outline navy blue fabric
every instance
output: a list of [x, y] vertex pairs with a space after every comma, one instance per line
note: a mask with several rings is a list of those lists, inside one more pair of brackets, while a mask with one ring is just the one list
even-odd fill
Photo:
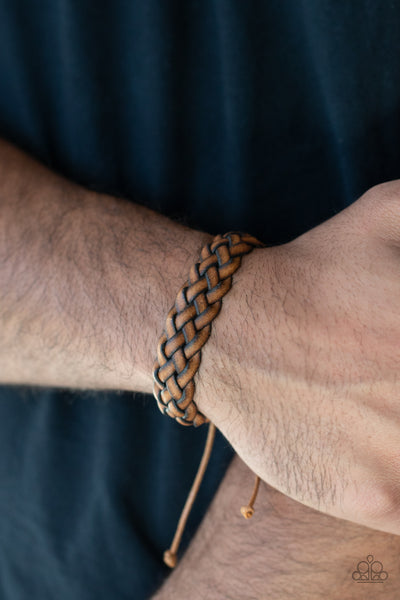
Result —
[[[213, 234], [234, 229], [248, 230], [268, 243], [284, 243], [336, 213], [375, 183], [400, 177], [400, 48], [400, 5], [395, 2], [315, 0], [255, 0], [249, 3], [238, 0], [145, 0], [43, 0], [35, 3], [24, 0], [0, 0], [0, 133], [56, 170], [85, 186], [124, 196]], [[158, 413], [151, 397], [121, 393], [87, 393], [2, 387], [0, 393], [0, 597], [9, 600], [32, 598], [65, 600], [140, 599], [148, 598], [168, 572], [161, 562], [162, 551], [169, 542], [199, 458], [206, 431], [181, 429]], [[184, 541], [185, 548], [203, 516], [232, 456], [232, 449], [220, 435]], [[171, 470], [171, 456], [179, 461], [181, 469]]]
[[[146, 599], [170, 571], [162, 562], [163, 551], [170, 545], [179, 516], [200, 460], [206, 433], [205, 428], [196, 429], [179, 427], [159, 412], [152, 397], [142, 394], [82, 392], [2, 388], [0, 399], [0, 598], [5, 600], [46, 599]], [[184, 534], [182, 550], [186, 548], [228, 464], [232, 450], [220, 434], [206, 476]]]

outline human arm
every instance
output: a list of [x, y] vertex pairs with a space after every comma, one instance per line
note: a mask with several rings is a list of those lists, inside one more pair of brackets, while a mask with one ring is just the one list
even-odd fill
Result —
[[[363, 600], [367, 597], [397, 600], [398, 592], [400, 537], [365, 527], [321, 513], [289, 498], [262, 482], [254, 516], [250, 521], [243, 519], [238, 509], [244, 492], [252, 486], [253, 475], [237, 455], [233, 460], [196, 534], [182, 559], [152, 600], [180, 600], [186, 598], [193, 600], [299, 600]], [[352, 575], [360, 561], [365, 561], [368, 555], [373, 555], [375, 560], [381, 562], [388, 577], [378, 586], [359, 585]]]
[[176, 293], [201, 247], [211, 236], [188, 228], [135, 203], [90, 191], [54, 173], [7, 142], [0, 140], [0, 383], [23, 384], [80, 388], [137, 390], [152, 393], [151, 373], [157, 339]]
[[[398, 183], [374, 188], [350, 208], [292, 242], [279, 247], [257, 250], [245, 257], [207, 343], [197, 378], [196, 401], [202, 411], [219, 427], [247, 464], [272, 486], [291, 497], [324, 512], [395, 533], [399, 532], [399, 435], [398, 378], [400, 323], [398, 312], [400, 292]], [[201, 246], [212, 236], [191, 230], [139, 205], [88, 191], [56, 175], [3, 141], [0, 146], [0, 382], [74, 387], [111, 388], [151, 392], [154, 351], [166, 315]]]

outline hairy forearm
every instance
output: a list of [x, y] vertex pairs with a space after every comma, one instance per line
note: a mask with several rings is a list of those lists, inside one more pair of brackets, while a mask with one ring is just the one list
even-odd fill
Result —
[[0, 141], [0, 383], [103, 389], [120, 389], [152, 392], [151, 373], [157, 340], [163, 327], [165, 316], [201, 247], [210, 238], [207, 234], [189, 229], [137, 204], [87, 190], [55, 174], [6, 142]]

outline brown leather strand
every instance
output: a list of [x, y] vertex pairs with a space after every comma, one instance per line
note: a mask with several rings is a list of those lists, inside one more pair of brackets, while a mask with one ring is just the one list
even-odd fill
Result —
[[216, 429], [214, 423], [209, 423], [209, 429], [206, 442], [205, 447], [199, 467], [179, 520], [173, 540], [169, 549], [164, 552], [164, 562], [171, 568], [175, 567], [177, 562], [177, 553], [183, 532], [185, 526], [192, 507], [209, 461], [215, 437]]
[[191, 267], [188, 280], [179, 291], [174, 305], [168, 313], [164, 332], [159, 341], [157, 349], [157, 358], [154, 365], [154, 393], [159, 409], [183, 425], [192, 425], [196, 427], [209, 421], [199, 410], [193, 400], [195, 389], [194, 377], [200, 366], [202, 348], [210, 336], [212, 322], [221, 310], [223, 296], [229, 291], [232, 285], [232, 276], [240, 266], [242, 257], [263, 244], [251, 235], [237, 232], [230, 232], [223, 235], [217, 235], [211, 243], [203, 247], [199, 261]]
[[251, 498], [248, 504], [249, 505], [243, 506], [241, 507], [240, 511], [244, 518], [248, 519], [252, 517], [253, 516], [255, 511], [254, 506], [254, 505], [257, 495], [259, 489], [260, 479], [258, 476], [256, 476], [253, 490]]
[[[223, 235], [217, 235], [211, 243], [203, 247], [199, 261], [191, 267], [188, 280], [179, 290], [174, 305], [168, 313], [164, 331], [159, 340], [156, 359], [153, 370], [154, 384], [153, 392], [160, 410], [185, 426], [197, 426], [210, 421], [198, 409], [194, 401], [195, 386], [194, 378], [200, 366], [202, 348], [210, 336], [212, 322], [221, 310], [223, 296], [229, 291], [232, 285], [232, 276], [239, 267], [243, 256], [251, 252], [255, 248], [265, 246], [250, 234], [235, 232], [230, 232]], [[210, 423], [206, 444], [198, 471], [182, 512], [171, 547], [164, 554], [164, 562], [172, 568], [176, 565], [178, 548], [187, 519], [204, 475], [210, 456], [215, 436], [215, 425]], [[248, 506], [242, 507], [241, 511], [245, 518], [250, 518], [254, 512], [253, 505], [257, 494], [260, 480], [257, 476], [252, 496]]]

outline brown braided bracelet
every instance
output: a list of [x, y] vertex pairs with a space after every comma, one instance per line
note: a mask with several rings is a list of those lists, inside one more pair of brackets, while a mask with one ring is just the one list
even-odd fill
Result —
[[[233, 275], [241, 264], [242, 257], [253, 250], [265, 246], [259, 240], [247, 233], [229, 232], [223, 235], [217, 235], [210, 244], [206, 244], [201, 251], [200, 260], [191, 267], [188, 280], [179, 290], [174, 304], [167, 316], [165, 329], [158, 342], [156, 359], [153, 372], [154, 382], [153, 392], [160, 410], [185, 426], [198, 426], [204, 423], [210, 423], [205, 449], [196, 477], [182, 513], [172, 545], [164, 554], [164, 561], [172, 568], [177, 562], [176, 554], [186, 521], [207, 465], [215, 435], [215, 427], [198, 409], [194, 401], [195, 386], [194, 378], [200, 366], [202, 348], [210, 336], [212, 322], [220, 312], [224, 295], [231, 289]], [[247, 519], [254, 513], [253, 505], [260, 480], [256, 477], [255, 488], [249, 505], [240, 510]]]

